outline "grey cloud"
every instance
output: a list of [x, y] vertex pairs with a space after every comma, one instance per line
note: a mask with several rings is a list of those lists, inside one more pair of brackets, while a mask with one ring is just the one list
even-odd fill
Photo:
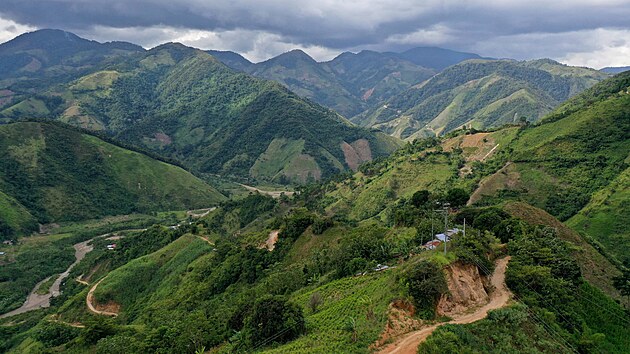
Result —
[[[227, 1], [205, 0], [29, 0], [3, 0], [0, 9], [0, 16], [22, 24], [40, 28], [60, 28], [72, 31], [90, 38], [105, 39], [125, 39], [147, 46], [174, 39], [195, 30], [208, 32], [208, 37], [187, 41], [192, 45], [218, 45], [241, 52], [257, 52], [262, 55], [261, 45], [267, 43], [270, 51], [291, 46], [326, 48], [337, 51], [359, 48], [369, 48], [379, 50], [400, 50], [419, 45], [439, 45], [456, 49], [488, 48], [495, 52], [500, 51], [488, 44], [496, 39], [511, 48], [514, 57], [525, 55], [533, 49], [514, 46], [510, 39], [522, 38], [527, 46], [536, 45], [527, 41], [534, 34], [543, 34], [541, 38], [561, 41], [567, 38], [556, 34], [579, 33], [601, 29], [619, 30], [629, 28], [630, 2], [622, 0], [515, 0], [511, 1], [501, 0], [353, 0], [237, 0]], [[565, 43], [559, 42], [548, 47], [563, 48]], [[626, 38], [618, 38], [618, 43], [627, 43]], [[109, 33], [118, 37], [103, 38]]]

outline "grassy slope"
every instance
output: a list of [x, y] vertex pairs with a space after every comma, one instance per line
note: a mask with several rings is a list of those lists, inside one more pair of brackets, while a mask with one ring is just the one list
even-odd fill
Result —
[[0, 151], [8, 158], [3, 159], [0, 177], [0, 188], [18, 201], [40, 220], [45, 221], [74, 220], [139, 211], [143, 212], [206, 207], [220, 201], [225, 198], [203, 182], [182, 169], [102, 141], [97, 138], [51, 124], [39, 123], [15, 123], [0, 127], [1, 142]]
[[595, 193], [588, 204], [577, 214], [567, 221], [567, 225], [580, 232], [584, 232], [605, 247], [606, 251], [613, 255], [620, 261], [624, 263], [630, 262], [630, 254], [626, 253], [630, 246], [630, 232], [627, 227], [626, 223], [630, 218], [630, 208], [628, 204], [630, 200], [630, 169], [626, 169], [623, 173], [618, 176], [614, 181], [604, 188]]
[[[499, 173], [486, 179], [480, 194], [509, 196], [517, 198], [547, 210], [562, 220], [568, 219], [586, 205], [592, 194], [611, 183], [627, 166], [627, 153], [630, 149], [630, 95], [624, 91], [618, 93], [618, 86], [613, 78], [597, 86], [559, 108], [539, 125], [523, 130], [509, 147], [513, 152], [508, 159], [514, 163], [510, 168], [513, 178], [506, 178]], [[587, 101], [597, 92], [611, 86], [616, 87], [612, 93], [608, 92], [595, 100]]]
[[0, 191], [0, 219], [4, 224], [9, 226], [15, 234], [27, 234], [35, 229], [37, 225], [36, 220], [28, 210], [13, 198], [5, 194]]

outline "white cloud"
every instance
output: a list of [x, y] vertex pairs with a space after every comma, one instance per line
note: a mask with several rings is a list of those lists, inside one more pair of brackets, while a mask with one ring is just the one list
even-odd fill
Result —
[[0, 43], [3, 43], [12, 39], [22, 33], [32, 31], [36, 29], [35, 27], [28, 26], [17, 23], [11, 20], [0, 17]]

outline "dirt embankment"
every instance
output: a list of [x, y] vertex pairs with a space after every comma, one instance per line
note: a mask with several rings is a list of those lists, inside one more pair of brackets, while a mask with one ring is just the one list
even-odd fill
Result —
[[[469, 269], [455, 265], [447, 268], [449, 274], [447, 278], [449, 289], [454, 293], [440, 300], [441, 310], [451, 314], [452, 320], [444, 323], [429, 325], [413, 332], [408, 333], [378, 352], [380, 354], [392, 353], [407, 354], [417, 353], [418, 345], [425, 340], [440, 326], [447, 323], [456, 324], [466, 324], [478, 321], [486, 317], [489, 311], [506, 306], [509, 301], [511, 294], [505, 283], [505, 273], [510, 257], [505, 257], [497, 261], [494, 272], [490, 279], [490, 286], [491, 290], [488, 295], [483, 285], [483, 281], [475, 267]], [[484, 298], [484, 292], [487, 297], [484, 305], [479, 306], [479, 302]], [[470, 308], [464, 305], [470, 303]], [[437, 310], [440, 311], [440, 305]]]
[[438, 303], [436, 312], [440, 316], [446, 316], [451, 317], [464, 312], [469, 309], [488, 303], [489, 297], [484, 285], [484, 282], [476, 266], [459, 262], [446, 267], [446, 277], [449, 293], [442, 296]]

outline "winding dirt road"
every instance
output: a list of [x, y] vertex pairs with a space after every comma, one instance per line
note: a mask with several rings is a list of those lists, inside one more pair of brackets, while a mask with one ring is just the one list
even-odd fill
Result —
[[98, 310], [93, 304], [94, 297], [94, 293], [96, 289], [101, 282], [107, 278], [107, 276], [105, 276], [95, 284], [92, 287], [89, 291], [86, 298], [86, 304], [89, 310], [94, 313], [96, 314], [110, 316], [115, 317], [119, 315], [117, 314], [119, 313], [102, 310]]
[[61, 283], [69, 276], [71, 270], [93, 249], [93, 245], [87, 245], [95, 238], [78, 243], [73, 246], [75, 250], [75, 262], [68, 267], [65, 272], [61, 273], [51, 286], [49, 292], [45, 294], [37, 294], [37, 291], [41, 285], [51, 277], [49, 277], [37, 283], [27, 298], [23, 305], [19, 308], [4, 314], [0, 315], [0, 318], [4, 318], [27, 312], [33, 310], [50, 307], [50, 298], [59, 296]]
[[510, 256], [498, 260], [496, 264], [494, 272], [491, 279], [491, 283], [494, 288], [490, 295], [490, 301], [485, 305], [479, 308], [472, 313], [457, 316], [451, 321], [430, 326], [407, 334], [403, 338], [379, 351], [378, 354], [413, 354], [417, 353], [418, 345], [425, 340], [439, 327], [447, 323], [452, 324], [467, 324], [478, 321], [485, 318], [490, 310], [498, 309], [506, 306], [511, 296], [511, 293], [505, 283], [505, 273]]

